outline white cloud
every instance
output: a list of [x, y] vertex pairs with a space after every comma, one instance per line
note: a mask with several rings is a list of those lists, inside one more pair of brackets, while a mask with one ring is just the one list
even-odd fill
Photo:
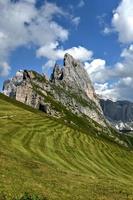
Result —
[[55, 66], [56, 61], [54, 60], [48, 60], [42, 67], [45, 72], [45, 69], [52, 68], [53, 68], [54, 64]]
[[119, 5], [115, 11], [114, 9], [113, 15], [112, 24], [114, 28], [114, 30], [118, 33], [119, 41], [123, 43], [128, 43], [133, 42], [133, 1], [131, 0], [122, 0], [120, 4]]
[[98, 82], [102, 83], [103, 82], [108, 78], [106, 66], [106, 61], [101, 59], [94, 59], [91, 63], [85, 62], [85, 68], [90, 76], [92, 81], [94, 82]]
[[130, 59], [128, 58], [132, 59], [133, 59], [132, 56], [133, 58], [133, 45], [132, 44], [128, 47], [130, 48], [126, 48], [122, 51], [121, 56], [122, 57], [126, 58]]
[[112, 31], [112, 29], [106, 26], [103, 31], [103, 32], [105, 35], [109, 35]]
[[124, 49], [121, 54], [121, 58], [124, 60], [120, 63], [117, 63], [115, 67], [116, 68], [116, 72], [118, 75], [119, 76], [124, 77], [128, 77], [132, 76], [133, 78], [133, 47], [132, 43], [129, 47]]
[[11, 68], [10, 67], [8, 64], [9, 63], [4, 62], [0, 62], [0, 75], [3, 76], [3, 77], [8, 75]]
[[57, 42], [55, 43], [51, 43], [50, 45], [46, 45], [42, 47], [39, 49], [38, 49], [37, 53], [37, 57], [45, 57], [49, 59], [50, 61], [53, 60], [51, 61], [56, 61], [62, 59], [63, 59], [64, 55], [67, 53], [68, 53], [74, 57], [76, 59], [78, 59], [83, 62], [86, 61], [90, 60], [92, 58], [93, 52], [81, 46], [75, 47], [73, 47], [69, 49], [64, 50], [63, 48], [59, 48], [59, 44]]
[[105, 60], [98, 59], [94, 59], [91, 63], [87, 62], [85, 63], [85, 67], [90, 77], [94, 84], [95, 90], [96, 88], [96, 93], [105, 98], [109, 98], [114, 100], [121, 99], [126, 99], [132, 101], [133, 101], [133, 45], [131, 45], [127, 48], [123, 49], [122, 53], [121, 54], [122, 61], [115, 64], [111, 67], [107, 66]]
[[80, 17], [76, 17], [72, 19], [72, 23], [77, 27], [79, 25], [81, 18]]
[[129, 86], [133, 83], [133, 79], [130, 77], [126, 77], [122, 79], [121, 82], [122, 85]]
[[35, 1], [33, 0], [25, 0], [19, 1], [15, 3], [8, 0], [1, 0], [0, 2], [0, 68], [1, 68], [0, 72], [0, 76], [7, 73], [2, 72], [2, 68], [4, 70], [3, 66], [1, 63], [4, 63], [8, 61], [9, 56], [12, 51], [13, 50], [21, 46], [26, 46], [29, 44], [33, 44], [39, 47], [43, 46], [44, 45], [48, 45], [57, 41], [62, 42], [68, 39], [68, 36], [69, 32], [61, 26], [54, 20], [54, 16], [57, 15], [65, 16], [66, 14], [62, 9], [56, 6], [56, 4], [46, 2], [39, 10], [35, 6]]
[[99, 84], [95, 83], [94, 88], [95, 86], [96, 93], [102, 98], [106, 99], [110, 99], [114, 101], [119, 100], [126, 100], [133, 101], [133, 93], [131, 91], [133, 90], [132, 83], [133, 85], [133, 80], [130, 76], [129, 78], [125, 78], [121, 79], [117, 82], [110, 84], [108, 82], [102, 83], [104, 84]]
[[92, 51], [85, 48], [81, 46], [77, 46], [79, 47], [73, 47], [69, 49], [67, 49], [63, 52], [65, 53], [63, 54], [68, 53], [74, 57], [74, 58], [79, 60], [83, 62], [90, 60], [91, 60], [93, 53]]
[[100, 84], [96, 83], [94, 84], [95, 90], [97, 94], [98, 94], [100, 98], [106, 99], [110, 99], [114, 101], [118, 100], [117, 99], [117, 95], [118, 93], [116, 91], [115, 87], [111, 86], [108, 82], [106, 82], [102, 84], [98, 83]]

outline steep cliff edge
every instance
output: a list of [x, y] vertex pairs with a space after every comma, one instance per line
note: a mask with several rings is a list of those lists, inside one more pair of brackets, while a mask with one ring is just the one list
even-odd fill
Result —
[[89, 77], [82, 64], [79, 60], [75, 60], [71, 55], [67, 54], [64, 57], [64, 65], [65, 66], [61, 67], [56, 64], [51, 75], [50, 80], [47, 80], [45, 76], [33, 71], [28, 71], [26, 70], [17, 72], [15, 77], [10, 80], [4, 82], [3, 89], [3, 93], [10, 97], [14, 98], [19, 101], [26, 104], [43, 111], [53, 116], [59, 117], [63, 117], [65, 115], [63, 109], [66, 109], [79, 116], [85, 117], [89, 119], [90, 118], [102, 125], [106, 127], [106, 125], [102, 110], [100, 106], [99, 100], [96, 95], [94, 89], [92, 85]]

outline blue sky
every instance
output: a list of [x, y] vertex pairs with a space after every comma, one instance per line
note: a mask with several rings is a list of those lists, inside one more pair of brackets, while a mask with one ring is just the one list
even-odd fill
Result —
[[133, 18], [133, 0], [113, 0], [109, 1], [105, 0], [49, 0], [45, 1], [41, 0], [18, 0], [20, 1], [1, 0], [0, 3], [0, 88], [2, 88], [3, 81], [15, 75], [16, 71], [20, 69], [32, 69], [41, 72], [49, 73], [56, 61], [62, 64], [63, 55], [67, 52], [73, 55], [76, 59], [80, 59], [84, 64], [87, 71], [93, 83], [97, 93], [101, 96], [106, 98], [121, 99], [126, 99], [133, 101], [132, 89], [133, 77], [133, 61], [132, 56], [133, 52], [133, 48], [132, 44], [133, 40], [133, 30], [131, 29]]

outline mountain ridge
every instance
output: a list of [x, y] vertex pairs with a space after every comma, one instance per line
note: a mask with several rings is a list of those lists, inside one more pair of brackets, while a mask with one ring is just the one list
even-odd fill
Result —
[[[84, 68], [83, 64], [78, 60], [74, 59], [71, 55], [65, 53], [64, 60], [64, 66], [55, 65], [49, 79], [43, 74], [42, 75], [32, 70], [22, 70], [18, 71], [14, 77], [10, 80], [5, 81], [3, 85], [3, 93], [8, 96], [28, 105], [47, 113], [48, 114], [58, 118], [66, 116], [61, 107], [63, 106], [69, 110], [74, 114], [84, 117], [87, 117], [89, 121], [90, 118], [105, 127], [111, 125], [120, 131], [124, 132], [133, 131], [133, 118], [132, 103], [127, 101], [118, 101], [114, 102], [110, 100], [104, 100], [99, 98], [96, 94], [93, 86], [88, 74]], [[55, 105], [59, 103], [61, 105]], [[130, 119], [128, 118], [130, 114]]]
[[129, 101], [125, 100], [121, 100], [114, 102], [110, 100], [105, 100], [101, 99], [100, 102], [103, 112], [105, 116], [110, 122], [113, 126], [114, 126], [119, 130], [123, 132], [133, 131], [133, 103]]
[[89, 77], [80, 61], [76, 60], [69, 54], [65, 54], [64, 59], [64, 66], [60, 69], [59, 65], [55, 65], [50, 80], [47, 80], [45, 76], [33, 71], [24, 70], [24, 71], [17, 72], [15, 77], [10, 80], [6, 81], [3, 86], [3, 93], [8, 96], [14, 98], [19, 101], [57, 117], [61, 117], [64, 113], [58, 112], [58, 109], [55, 109], [53, 105], [55, 100], [59, 102], [69, 110], [73, 113], [81, 116], [85, 116], [90, 118], [106, 127], [106, 124], [100, 104], [99, 100], [96, 95], [93, 87]]

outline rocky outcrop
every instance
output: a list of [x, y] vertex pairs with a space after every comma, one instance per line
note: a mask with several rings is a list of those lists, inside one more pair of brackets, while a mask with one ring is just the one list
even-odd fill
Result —
[[[71, 112], [80, 116], [84, 116], [92, 119], [104, 126], [106, 125], [102, 110], [99, 103], [99, 100], [96, 95], [88, 75], [84, 68], [83, 64], [79, 61], [74, 59], [71, 55], [67, 54], [64, 57], [64, 66], [62, 67], [56, 64], [51, 75], [50, 80], [47, 80], [45, 76], [33, 71], [28, 71], [26, 70], [17, 72], [16, 76], [9, 80], [4, 83], [3, 90], [4, 94], [11, 97], [15, 98], [19, 101], [57, 117], [60, 117], [64, 115], [63, 111], [58, 109], [61, 105]], [[59, 106], [56, 106], [57, 102]]]
[[75, 59], [70, 55], [69, 54], [65, 54], [64, 59], [64, 64], [63, 68], [62, 68], [56, 64], [53, 71], [51, 78], [51, 82], [56, 86], [54, 92], [53, 93], [55, 98], [59, 100], [64, 106], [69, 107], [69, 108], [72, 112], [79, 115], [82, 114], [94, 119], [94, 120], [103, 125], [105, 125], [105, 121], [103, 115], [103, 113], [100, 106], [99, 100], [96, 95], [90, 79], [82, 63], [79, 61]]
[[23, 71], [21, 70], [17, 72], [16, 75], [17, 76], [15, 76], [10, 80], [6, 80], [3, 85], [3, 92], [4, 94], [13, 98], [17, 97], [16, 96], [16, 90], [19, 85], [21, 85], [21, 84], [23, 80]]
[[75, 59], [70, 55], [69, 54], [65, 54], [64, 59], [64, 67], [62, 68], [60, 68], [60, 66], [56, 64], [54, 68], [53, 72], [51, 76], [51, 81], [57, 83], [55, 84], [63, 82], [66, 87], [71, 89], [73, 91], [78, 94], [80, 92], [86, 99], [86, 97], [91, 100], [95, 102], [100, 109], [99, 102], [99, 101], [96, 95], [90, 79], [85, 69], [84, 68], [83, 64], [79, 61]]
[[128, 131], [133, 130], [133, 103], [128, 101], [118, 101], [114, 102], [110, 100], [102, 100], [101, 98], [100, 102], [103, 112], [105, 116], [111, 123], [114, 126], [121, 131]]
[[57, 64], [56, 63], [53, 69], [53, 71], [50, 78], [51, 82], [55, 82], [54, 83], [59, 80], [62, 80], [64, 76], [64, 72], [63, 68], [59, 68], [61, 67]]
[[64, 67], [63, 76], [63, 80], [67, 86], [71, 87], [70, 88], [78, 93], [79, 91], [93, 101], [98, 105], [99, 105], [99, 103], [93, 87], [90, 79], [84, 68], [83, 64], [80, 61], [73, 59], [73, 57], [68, 54], [66, 54], [64, 58]]

